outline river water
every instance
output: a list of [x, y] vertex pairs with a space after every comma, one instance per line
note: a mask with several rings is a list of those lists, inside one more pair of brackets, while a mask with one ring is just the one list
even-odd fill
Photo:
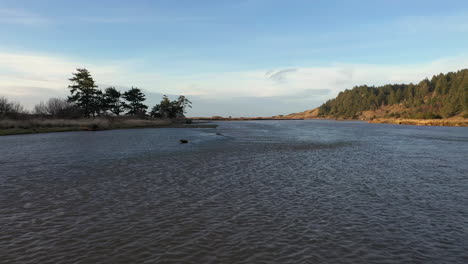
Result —
[[[217, 129], [142, 129], [87, 132], [71, 132], [0, 137], [0, 263], [468, 263], [468, 128], [408, 126], [315, 120], [305, 121], [266, 121], [218, 122]], [[190, 140], [190, 144], [178, 144], [181, 138]]]

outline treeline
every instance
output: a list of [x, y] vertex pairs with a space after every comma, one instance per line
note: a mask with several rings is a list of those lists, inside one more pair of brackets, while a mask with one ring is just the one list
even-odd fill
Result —
[[[102, 90], [99, 89], [90, 73], [87, 69], [78, 69], [69, 80], [71, 83], [68, 87], [70, 91], [70, 95], [66, 99], [58, 98], [51, 98], [46, 102], [42, 102], [35, 106], [31, 114], [47, 117], [60, 118], [69, 118], [113, 116], [127, 115], [141, 118], [150, 116], [157, 118], [183, 118], [187, 107], [191, 107], [191, 102], [184, 96], [179, 96], [177, 100], [172, 101], [165, 95], [160, 103], [152, 107], [151, 111], [147, 112], [148, 106], [144, 104], [146, 97], [140, 88], [134, 87], [124, 92], [120, 92], [114, 87], [109, 87]], [[17, 118], [29, 114], [19, 103], [10, 101], [4, 97], [0, 97], [0, 118]]]
[[8, 117], [13, 118], [15, 118], [24, 113], [25, 113], [24, 107], [22, 105], [17, 102], [13, 102], [4, 97], [0, 97], [0, 119]]
[[328, 101], [319, 107], [319, 116], [324, 117], [347, 118], [358, 118], [363, 111], [372, 110], [376, 110], [382, 107], [396, 105], [402, 106], [405, 110], [391, 113], [385, 117], [397, 117], [425, 119], [438, 118], [447, 118], [462, 114], [464, 117], [468, 117], [468, 68], [457, 72], [450, 72], [446, 74], [441, 74], [433, 76], [431, 80], [425, 79], [417, 84], [390, 84], [378, 87], [364, 85], [355, 87], [353, 89], [340, 92], [337, 97]]

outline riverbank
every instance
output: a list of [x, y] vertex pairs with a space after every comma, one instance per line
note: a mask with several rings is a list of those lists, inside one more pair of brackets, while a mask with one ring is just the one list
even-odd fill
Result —
[[464, 127], [468, 127], [468, 119], [464, 118], [456, 119], [407, 119], [387, 118], [377, 118], [375, 119], [367, 121], [370, 123], [377, 123], [394, 124], [409, 125], [432, 126], [443, 126]]
[[140, 119], [118, 118], [95, 118], [93, 119], [38, 119], [16, 120], [0, 120], [0, 136], [41, 133], [61, 132], [80, 131], [98, 131], [103, 130], [126, 129], [149, 128], [214, 128], [218, 125], [210, 124], [187, 124], [167, 119]]
[[328, 117], [323, 117], [293, 118], [286, 116], [282, 117], [276, 116], [272, 118], [264, 117], [244, 118], [246, 117], [224, 118], [191, 118], [192, 120], [209, 121], [247, 121], [288, 120], [325, 120], [348, 121], [366, 121], [369, 123], [380, 123], [391, 124], [408, 125], [431, 126], [440, 126], [463, 127], [468, 127], [468, 119], [466, 118], [435, 119], [415, 119], [381, 118], [375, 118], [371, 120], [363, 119], [351, 119]]
[[246, 121], [265, 120], [301, 120], [304, 118], [285, 118], [274, 116], [272, 117], [192, 117], [188, 119], [192, 120], [209, 121]]

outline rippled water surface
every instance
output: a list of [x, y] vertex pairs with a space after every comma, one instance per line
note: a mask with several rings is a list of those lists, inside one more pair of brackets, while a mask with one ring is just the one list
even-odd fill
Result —
[[[0, 137], [0, 263], [468, 263], [468, 128], [402, 126], [353, 122], [315, 121], [248, 121], [244, 122], [219, 122], [218, 129], [151, 129], [58, 133]], [[190, 139], [190, 144], [178, 144], [181, 138]]]

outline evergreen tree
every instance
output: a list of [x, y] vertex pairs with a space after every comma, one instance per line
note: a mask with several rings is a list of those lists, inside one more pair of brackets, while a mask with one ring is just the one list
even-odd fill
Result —
[[124, 102], [123, 105], [128, 111], [126, 115], [143, 116], [146, 114], [146, 109], [149, 107], [145, 105], [142, 103], [146, 100], [145, 96], [140, 89], [136, 87], [132, 87], [131, 89], [125, 92], [122, 96], [128, 103]]
[[187, 107], [191, 107], [191, 101], [184, 96], [179, 96], [177, 100], [171, 101], [169, 99], [166, 95], [164, 95], [162, 101], [157, 105], [153, 107], [151, 112], [151, 116], [158, 118], [183, 118]]
[[401, 104], [406, 108], [404, 117], [429, 118], [440, 117], [449, 117], [460, 114], [468, 115], [468, 69], [456, 72], [452, 72], [445, 74], [441, 74], [432, 77], [430, 81], [427, 78], [416, 85], [412, 84], [402, 84], [386, 85], [379, 87], [357, 86], [350, 90], [346, 90], [339, 93], [337, 97], [324, 103], [319, 109], [319, 116], [328, 116], [342, 118], [355, 118], [363, 111], [372, 110], [376, 110], [384, 106], [390, 105]]
[[95, 95], [92, 99], [91, 110], [91, 114], [93, 117], [98, 116], [105, 114], [108, 108], [107, 105], [104, 95], [104, 94], [101, 90], [97, 90]]
[[105, 89], [104, 98], [106, 106], [106, 107], [110, 112], [118, 116], [122, 113], [124, 112], [124, 105], [121, 100], [121, 93], [114, 87], [109, 87]]
[[96, 97], [99, 96], [99, 90], [96, 90], [97, 86], [90, 73], [88, 70], [83, 68], [84, 69], [77, 69], [77, 73], [73, 73], [73, 77], [69, 79], [73, 84], [68, 86], [70, 90], [71, 94], [68, 98], [68, 102], [73, 103], [77, 106], [81, 108], [84, 116], [86, 117], [90, 117], [90, 115], [95, 113], [96, 111], [98, 101]]

